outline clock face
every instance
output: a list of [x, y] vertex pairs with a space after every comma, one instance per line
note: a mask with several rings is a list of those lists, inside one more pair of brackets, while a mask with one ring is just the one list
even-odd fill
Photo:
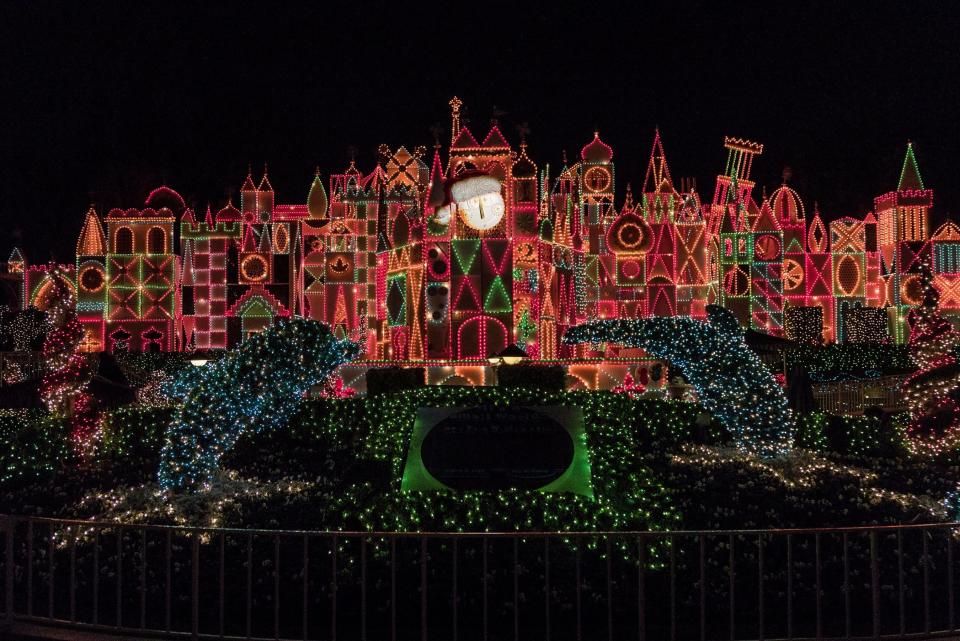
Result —
[[468, 226], [479, 231], [491, 230], [502, 220], [505, 208], [503, 198], [499, 192], [479, 194], [458, 204], [461, 219]]
[[593, 167], [587, 171], [584, 177], [584, 182], [587, 189], [592, 192], [598, 192], [605, 191], [609, 188], [611, 181], [610, 173], [606, 169], [599, 167]]

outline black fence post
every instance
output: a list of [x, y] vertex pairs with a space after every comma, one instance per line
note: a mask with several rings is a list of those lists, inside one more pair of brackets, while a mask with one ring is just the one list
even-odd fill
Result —
[[1, 518], [4, 520], [6, 534], [5, 539], [5, 578], [4, 582], [5, 588], [5, 623], [7, 628], [12, 627], [13, 622], [14, 600], [14, 537], [15, 523], [13, 517], [6, 516]]

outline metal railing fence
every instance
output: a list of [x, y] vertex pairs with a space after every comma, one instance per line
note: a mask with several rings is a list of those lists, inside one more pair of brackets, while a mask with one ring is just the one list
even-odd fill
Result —
[[3, 550], [3, 620], [9, 630], [71, 630], [143, 638], [340, 639], [577, 639], [638, 640], [926, 638], [956, 634], [955, 543], [960, 523], [827, 529], [553, 533], [390, 533], [247, 530], [152, 526], [9, 516], [0, 518]]

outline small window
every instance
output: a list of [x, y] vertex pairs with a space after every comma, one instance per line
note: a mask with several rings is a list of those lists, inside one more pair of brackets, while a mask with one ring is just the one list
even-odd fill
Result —
[[133, 233], [129, 228], [123, 227], [116, 231], [114, 242], [114, 252], [117, 254], [133, 254]]
[[154, 227], [149, 230], [147, 237], [147, 254], [161, 254], [166, 253], [166, 238], [164, 230], [159, 227]]

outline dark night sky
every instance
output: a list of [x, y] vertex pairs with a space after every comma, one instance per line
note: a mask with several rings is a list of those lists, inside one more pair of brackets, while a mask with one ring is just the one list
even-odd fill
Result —
[[615, 151], [620, 199], [626, 182], [641, 183], [654, 127], [659, 124], [674, 178], [694, 175], [706, 200], [724, 160], [722, 138], [726, 133], [763, 142], [766, 151], [753, 165], [758, 184], [774, 188], [785, 165], [810, 212], [815, 199], [827, 218], [867, 212], [874, 196], [895, 186], [907, 139], [914, 140], [925, 183], [936, 189], [936, 218], [960, 211], [960, 187], [953, 172], [960, 147], [960, 18], [954, 2], [907, 2], [896, 4], [795, 2], [785, 7], [724, 2], [714, 6], [662, 2], [646, 9], [609, 2], [576, 2], [577, 11], [472, 2], [459, 11], [413, 2], [331, 7], [325, 2], [250, 5], [205, 3], [54, 3], [6, 1], [0, 8], [0, 113], [4, 125], [0, 137], [0, 258], [19, 243], [33, 261], [70, 260], [86, 207], [140, 206], [148, 189], [164, 181], [201, 206], [210, 199], [216, 206], [242, 181], [248, 162], [258, 170], [266, 160], [279, 202], [304, 202], [315, 164], [326, 173], [346, 167], [349, 146], [357, 147], [362, 168], [370, 170], [378, 144], [431, 144], [431, 125], [449, 126], [447, 101], [455, 93], [465, 100], [475, 135], [485, 134], [494, 105], [500, 109], [503, 132], [515, 142], [517, 122], [529, 122], [532, 158], [557, 166], [564, 148], [573, 156], [597, 128]]

